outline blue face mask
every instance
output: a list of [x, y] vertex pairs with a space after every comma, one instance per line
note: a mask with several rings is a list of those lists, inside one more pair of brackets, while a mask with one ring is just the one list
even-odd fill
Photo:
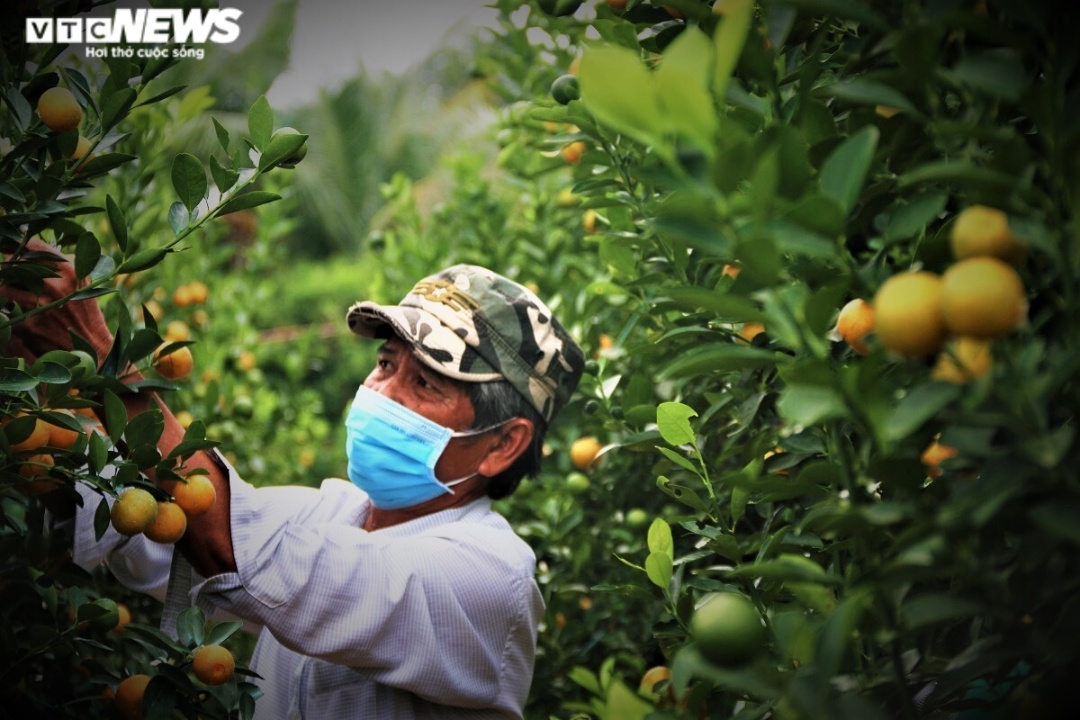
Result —
[[350, 480], [368, 494], [373, 505], [380, 509], [396, 509], [413, 506], [444, 494], [453, 493], [452, 486], [474, 477], [476, 473], [444, 483], [435, 478], [434, 467], [451, 438], [482, 434], [502, 424], [478, 430], [455, 432], [430, 420], [362, 385], [357, 392], [346, 419], [348, 470]]

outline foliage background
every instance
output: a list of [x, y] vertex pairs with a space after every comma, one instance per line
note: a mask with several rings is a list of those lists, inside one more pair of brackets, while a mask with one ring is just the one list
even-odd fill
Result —
[[[477, 262], [537, 287], [595, 360], [578, 397], [549, 435], [545, 469], [500, 507], [536, 550], [547, 609], [528, 717], [723, 717], [889, 718], [993, 709], [1003, 717], [1052, 716], [1076, 666], [1078, 505], [1076, 477], [1076, 294], [1080, 260], [1075, 211], [1078, 153], [1075, 21], [1050, 2], [733, 2], [724, 18], [700, 1], [565, 4], [571, 15], [552, 14], [553, 3], [497, 0], [500, 24], [466, 50], [435, 54], [414, 76], [376, 79], [360, 75], [307, 107], [276, 113], [275, 122], [310, 134], [308, 156], [295, 170], [263, 179], [283, 200], [209, 223], [163, 263], [128, 278], [106, 306], [140, 319], [144, 305], [191, 329], [197, 373], [169, 396], [171, 408], [192, 412], [247, 477], [260, 484], [307, 483], [344, 474], [342, 410], [372, 359], [372, 350], [341, 332], [343, 309], [360, 297], [393, 302], [419, 277], [454, 262]], [[1030, 248], [1022, 273], [1030, 305], [1026, 327], [995, 344], [993, 374], [964, 387], [932, 381], [927, 361], [898, 361], [878, 345], [863, 359], [832, 334], [836, 310], [852, 297], [870, 298], [888, 276], [913, 266], [942, 272], [952, 263], [947, 236], [956, 212], [976, 202], [1003, 208]], [[185, 92], [132, 114], [123, 130], [140, 161], [108, 174], [87, 191], [87, 207], [120, 197], [133, 232], [151, 242], [168, 229], [160, 211], [174, 200], [165, 174], [176, 153], [215, 153], [211, 116], [235, 134], [246, 131], [248, 110], [286, 64], [292, 3], [280, 3], [259, 38], [239, 56], [224, 52], [168, 70], [161, 85], [187, 85]], [[750, 666], [720, 669], [702, 660], [688, 631], [696, 604], [718, 589], [745, 592], [767, 618], [770, 641]], [[583, 484], [567, 453], [573, 439], [598, 436], [606, 450]], [[937, 436], [961, 452], [932, 483], [918, 456]], [[89, 593], [126, 599], [142, 622], [156, 625], [156, 608], [97, 576]], [[583, 98], [564, 106], [551, 99], [550, 84], [577, 63]], [[638, 678], [655, 664], [673, 668], [669, 691], [637, 693]], [[90, 681], [103, 685], [144, 657], [127, 646]], [[206, 304], [176, 303], [174, 292], [198, 277], [211, 288]], [[575, 141], [587, 146], [579, 163], [567, 163], [561, 151]], [[749, 322], [763, 322], [766, 332], [748, 343], [739, 334]], [[84, 221], [108, 236], [105, 218], [91, 214]]]

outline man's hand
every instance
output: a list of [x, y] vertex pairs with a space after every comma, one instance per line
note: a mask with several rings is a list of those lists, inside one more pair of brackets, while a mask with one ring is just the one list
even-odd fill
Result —
[[[4, 352], [23, 357], [27, 363], [33, 363], [41, 355], [50, 350], [72, 350], [73, 346], [70, 332], [74, 332], [92, 344], [101, 363], [111, 347], [113, 339], [95, 298], [69, 302], [16, 323], [12, 328], [12, 338]], [[44, 280], [44, 289], [39, 296], [23, 289], [0, 283], [0, 297], [14, 302], [23, 312], [56, 301], [77, 291], [80, 284], [76, 277], [74, 266], [70, 260], [36, 237], [27, 243], [27, 250], [52, 254], [56, 259], [52, 264], [59, 276]]]

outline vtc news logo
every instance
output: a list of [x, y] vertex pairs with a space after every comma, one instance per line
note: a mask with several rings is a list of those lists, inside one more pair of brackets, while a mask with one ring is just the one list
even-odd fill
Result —
[[[240, 34], [239, 19], [244, 12], [234, 8], [183, 11], [178, 9], [116, 9], [112, 18], [60, 18], [34, 17], [26, 19], [25, 38], [27, 43], [56, 43], [98, 45], [107, 44], [203, 44], [207, 43], [226, 44], [236, 41]], [[138, 57], [203, 57], [203, 49], [175, 47], [170, 51], [159, 48], [139, 48]], [[112, 57], [131, 57], [136, 54], [134, 48], [112, 48]], [[106, 49], [86, 48], [86, 57], [105, 57]]]

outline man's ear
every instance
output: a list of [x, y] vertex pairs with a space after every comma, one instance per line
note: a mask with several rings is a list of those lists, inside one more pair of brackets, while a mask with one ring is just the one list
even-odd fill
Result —
[[498, 475], [506, 470], [530, 447], [535, 431], [533, 423], [529, 419], [519, 417], [509, 421], [499, 429], [497, 437], [484, 459], [477, 468], [478, 474], [490, 478]]

